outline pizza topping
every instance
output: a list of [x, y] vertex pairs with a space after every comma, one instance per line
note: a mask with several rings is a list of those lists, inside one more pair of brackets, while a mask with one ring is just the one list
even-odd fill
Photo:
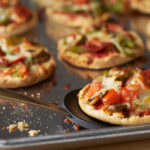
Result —
[[149, 69], [144, 71], [137, 69], [132, 70], [130, 69], [119, 69], [115, 68], [110, 70], [110, 71], [103, 75], [102, 79], [99, 80], [99, 78], [96, 80], [91, 84], [87, 94], [88, 100], [88, 104], [95, 107], [95, 109], [99, 109], [104, 108], [112, 112], [125, 111], [127, 111], [131, 113], [135, 113], [139, 114], [143, 113], [148, 115], [150, 113], [146, 113], [150, 111], [150, 73]]
[[117, 104], [121, 103], [120, 95], [113, 89], [112, 89], [108, 90], [108, 91], [102, 99], [101, 99], [104, 105], [106, 106], [110, 105]]
[[100, 82], [96, 82], [92, 83], [92, 84], [89, 89], [88, 92], [88, 97], [90, 98], [97, 92], [101, 90], [102, 86]]
[[110, 54], [115, 53], [119, 53], [128, 57], [134, 57], [138, 48], [138, 44], [134, 39], [134, 35], [131, 35], [133, 34], [129, 32], [124, 30], [123, 28], [115, 24], [106, 24], [106, 25], [99, 29], [93, 30], [95, 31], [90, 31], [86, 33], [75, 34], [72, 36], [67, 37], [69, 38], [64, 39], [64, 44], [67, 48], [66, 49], [74, 53], [80, 54], [89, 53], [93, 56], [96, 57], [100, 58], [108, 56]]
[[0, 53], [0, 76], [4, 76], [19, 77], [23, 78], [23, 77], [27, 76], [33, 64], [39, 65], [44, 62], [45, 62], [50, 59], [50, 54], [45, 50], [43, 46], [35, 42], [30, 41], [26, 39], [20, 38], [20, 39], [13, 37], [9, 38], [2, 38], [0, 41], [0, 48], [1, 46]]
[[[124, 4], [122, 0], [119, 0], [113, 4], [110, 4], [110, 1], [109, 4], [105, 5], [104, 5], [106, 10], [113, 13], [117, 13], [123, 11], [124, 7]], [[106, 2], [107, 4], [107, 1]]]
[[15, 24], [17, 26], [19, 24], [21, 24], [27, 21], [28, 21], [29, 17], [30, 19], [31, 14], [30, 10], [24, 6], [20, 4], [15, 3], [17, 4], [13, 5], [10, 5], [12, 6], [6, 5], [4, 6], [6, 7], [1, 7], [0, 10], [0, 25], [4, 25]]
[[63, 1], [58, 5], [54, 6], [56, 7], [51, 9], [53, 9], [55, 13], [61, 13], [65, 15], [70, 16], [72, 15], [73, 16], [69, 18], [71, 19], [77, 16], [77, 17], [81, 15], [82, 14], [87, 14], [86, 16], [96, 17], [102, 15], [104, 13], [115, 13], [122, 12], [124, 8], [124, 2], [121, 0], [120, 0], [116, 3], [115, 4], [107, 3], [107, 0], [106, 2], [101, 0], [71, 0], [69, 1]]
[[89, 0], [74, 0], [74, 3], [80, 5], [82, 5], [88, 3]]

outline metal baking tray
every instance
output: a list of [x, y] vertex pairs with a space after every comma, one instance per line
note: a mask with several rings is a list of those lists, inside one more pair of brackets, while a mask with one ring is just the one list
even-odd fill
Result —
[[[0, 149], [29, 149], [36, 148], [36, 150], [45, 149], [58, 149], [75, 148], [89, 146], [94, 146], [98, 145], [118, 142], [122, 142], [145, 139], [150, 138], [150, 125], [126, 126], [112, 126], [96, 129], [83, 129], [79, 131], [75, 131], [72, 125], [66, 124], [65, 125], [64, 120], [65, 116], [53, 111], [48, 110], [44, 108], [39, 107], [27, 104], [19, 103], [12, 101], [0, 100]], [[89, 82], [94, 78], [101, 72], [97, 71], [82, 70], [69, 65], [65, 63], [58, 60], [57, 55], [57, 49], [56, 40], [64, 35], [63, 33], [69, 32], [74, 29], [70, 29], [66, 31], [65, 27], [53, 24], [49, 19], [47, 22], [41, 22], [32, 30], [26, 34], [31, 38], [36, 38], [42, 43], [51, 51], [55, 58], [57, 63], [57, 67], [56, 71], [54, 75], [48, 79], [42, 82], [30, 87], [18, 89], [14, 90], [29, 96], [44, 99], [53, 103], [63, 106], [62, 103], [65, 95], [71, 91], [71, 90], [78, 89], [82, 87]], [[24, 121], [28, 123], [31, 129], [40, 130], [39, 135], [35, 137], [28, 137], [28, 131], [22, 131], [24, 132], [17, 131], [9, 133], [6, 127], [10, 124], [15, 123], [20, 121]], [[145, 16], [139, 15], [139, 18], [138, 18], [136, 13], [136, 20], [129, 16], [126, 18], [127, 22], [120, 20], [121, 23], [128, 25], [131, 20], [130, 26], [134, 29], [140, 32], [141, 36], [145, 42], [145, 44], [148, 43], [148, 37], [144, 34], [145, 28], [137, 26], [135, 22], [140, 18], [146, 18], [147, 22], [145, 24], [150, 20], [150, 16]], [[150, 64], [150, 57], [147, 49], [143, 57], [125, 66], [149, 68]], [[22, 1], [29, 7], [36, 10], [36, 5], [31, 1]], [[69, 128], [73, 132], [67, 133], [63, 131]], [[65, 88], [67, 83], [71, 88]]]

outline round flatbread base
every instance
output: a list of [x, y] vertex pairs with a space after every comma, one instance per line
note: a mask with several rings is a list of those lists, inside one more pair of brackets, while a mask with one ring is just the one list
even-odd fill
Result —
[[74, 18], [68, 15], [58, 12], [53, 11], [53, 9], [49, 8], [47, 8], [46, 11], [47, 16], [52, 20], [55, 22], [56, 22], [64, 26], [73, 27], [81, 27], [90, 26], [94, 24], [99, 24], [101, 22], [105, 21], [110, 17], [110, 13], [105, 13], [101, 16], [96, 17], [94, 18], [90, 16], [91, 15], [85, 17], [83, 16], [78, 16]]
[[3, 34], [9, 36], [14, 36], [22, 34], [26, 32], [35, 26], [38, 20], [36, 13], [32, 13], [32, 15], [30, 19], [25, 23], [17, 26], [15, 28], [13, 24], [12, 25], [8, 25], [7, 27], [4, 26], [0, 27], [0, 34]]
[[102, 109], [98, 110], [97, 110], [92, 106], [88, 105], [86, 100], [84, 99], [84, 95], [85, 95], [89, 85], [88, 85], [80, 91], [78, 95], [79, 99], [79, 104], [80, 108], [84, 111], [83, 112], [92, 117], [99, 120], [109, 123], [119, 125], [134, 125], [150, 123], [150, 115], [146, 115], [141, 117], [133, 114], [134, 115], [129, 116], [128, 118], [124, 118], [121, 113], [117, 112], [113, 113], [109, 113], [106, 111]]
[[150, 14], [150, 4], [149, 0], [147, 0], [147, 2], [145, 5], [144, 2], [137, 0], [131, 0], [131, 9], [138, 11], [145, 14]]
[[40, 65], [37, 64], [33, 65], [32, 66], [29, 72], [28, 71], [28, 75], [22, 78], [14, 77], [9, 76], [1, 77], [0, 83], [0, 87], [3, 88], [16, 88], [29, 86], [37, 83], [43, 80], [44, 80], [54, 73], [54, 72], [56, 68], [56, 64], [54, 59], [52, 55], [51, 55], [49, 60], [45, 62]]
[[58, 44], [58, 48], [59, 54], [60, 59], [63, 59], [69, 63], [73, 65], [81, 68], [94, 69], [104, 69], [113, 67], [125, 64], [134, 60], [142, 55], [144, 51], [144, 46], [143, 42], [136, 33], [133, 32], [134, 35], [138, 44], [140, 45], [140, 48], [136, 50], [133, 51], [137, 51], [136, 52], [134, 57], [128, 57], [120, 53], [115, 53], [109, 54], [109, 55], [102, 58], [93, 57], [90, 53], [86, 53], [80, 54], [71, 52], [65, 49], [61, 42]]

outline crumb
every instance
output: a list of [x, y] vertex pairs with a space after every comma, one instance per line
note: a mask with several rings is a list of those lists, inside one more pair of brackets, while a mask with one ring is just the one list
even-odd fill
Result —
[[17, 126], [18, 124], [18, 129], [21, 131], [28, 130], [29, 126], [27, 123], [23, 122], [18, 122]]
[[25, 92], [24, 91], [24, 95], [27, 95], [29, 93]]
[[4, 127], [0, 130], [4, 131], [5, 129], [5, 127]]
[[31, 94], [31, 97], [34, 97], [34, 94]]
[[39, 96], [42, 94], [38, 93], [36, 94]]
[[74, 127], [73, 128], [77, 131], [81, 130], [80, 129], [80, 126], [76, 124], [72, 126]]
[[64, 123], [71, 124], [73, 124], [73, 122], [67, 118], [65, 118], [64, 121]]
[[33, 115], [33, 112], [30, 112], [30, 115]]
[[2, 107], [3, 110], [7, 109], [5, 108], [7, 107]]
[[70, 85], [69, 84], [65, 84], [64, 87], [65, 90], [69, 90], [70, 89]]
[[71, 132], [70, 129], [66, 129], [66, 130], [63, 131], [67, 133]]
[[39, 131], [35, 130], [30, 130], [28, 133], [30, 134], [28, 135], [32, 137], [38, 135]]
[[8, 127], [9, 133], [10, 133], [17, 130], [17, 124], [10, 124]]

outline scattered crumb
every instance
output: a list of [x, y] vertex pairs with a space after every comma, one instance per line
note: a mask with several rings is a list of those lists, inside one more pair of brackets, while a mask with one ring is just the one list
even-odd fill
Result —
[[25, 92], [24, 91], [24, 95], [27, 95], [29, 93]]
[[67, 133], [71, 132], [70, 129], [66, 129], [66, 130], [63, 131]]
[[34, 94], [31, 94], [31, 97], [34, 97]]
[[70, 85], [69, 84], [65, 84], [64, 87], [64, 89], [69, 90], [70, 89]]
[[42, 94], [38, 93], [36, 94], [39, 96]]
[[18, 122], [17, 126], [18, 124], [18, 129], [21, 131], [28, 130], [29, 126], [27, 123], [23, 122]]
[[4, 127], [0, 130], [4, 131], [6, 128]]
[[5, 108], [7, 107], [2, 107], [3, 110], [7, 109]]
[[10, 133], [17, 130], [17, 124], [10, 124], [8, 127], [9, 133]]
[[73, 124], [73, 122], [67, 118], [65, 118], [64, 121], [64, 123], [71, 124]]
[[80, 126], [76, 124], [72, 126], [74, 127], [73, 128], [77, 131], [81, 130], [80, 129]]
[[28, 135], [32, 137], [38, 135], [39, 131], [35, 130], [30, 130], [28, 133], [30, 134]]

